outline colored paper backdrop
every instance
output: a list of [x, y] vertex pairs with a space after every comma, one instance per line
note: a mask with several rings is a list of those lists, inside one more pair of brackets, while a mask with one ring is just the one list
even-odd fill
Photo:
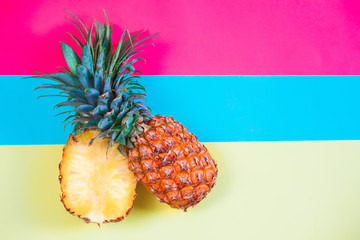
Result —
[[[359, 109], [360, 97], [358, 93], [360, 88], [360, 76], [354, 76], [217, 76], [143, 76], [141, 83], [146, 87], [148, 96], [146, 102], [154, 114], [170, 115], [182, 123], [202, 141], [207, 142], [267, 141], [351, 140], [360, 140], [360, 113]], [[40, 90], [34, 91], [35, 87], [50, 81], [39, 79], [25, 79], [21, 76], [0, 76], [0, 81], [3, 87], [8, 90], [3, 93], [3, 99], [11, 99], [13, 106], [22, 106], [25, 98], [27, 107], [19, 112], [19, 107], [9, 107], [8, 101], [0, 101], [0, 109], [7, 109], [7, 113], [0, 120], [0, 125], [7, 126], [1, 131], [8, 137], [0, 139], [0, 144], [65, 144], [67, 137], [71, 132], [71, 127], [64, 128], [61, 123], [68, 115], [54, 116], [64, 110], [52, 108], [64, 98], [52, 97], [36, 99], [41, 95], [58, 93], [54, 90]], [[14, 98], [14, 92], [10, 89], [17, 89], [17, 94], [22, 98]], [[23, 124], [30, 126], [23, 135]]]
[[[337, 239], [360, 240], [360, 124], [360, 76], [360, 2], [350, 0], [282, 0], [278, 1], [260, 0], [225, 1], [185, 0], [170, 1], [124, 0], [37, 0], [31, 1], [15, 0], [0, 2], [1, 37], [0, 80], [2, 91], [0, 99], [1, 118], [0, 159], [0, 239], [142, 239], [217, 239], [225, 238], [265, 240], [320, 240]], [[89, 26], [94, 16], [103, 23], [105, 19], [101, 9], [105, 9], [114, 28], [114, 39], [118, 40], [124, 28], [134, 32], [145, 29], [144, 35], [161, 34], [151, 40], [155, 46], [146, 46], [141, 54], [147, 61], [136, 66], [145, 74], [142, 81], [148, 92], [147, 103], [155, 113], [173, 116], [182, 123], [204, 143], [218, 163], [219, 175], [215, 188], [199, 205], [183, 213], [160, 203], [139, 184], [133, 210], [125, 220], [119, 223], [102, 225], [86, 224], [66, 212], [59, 199], [58, 165], [61, 159], [63, 146], [70, 132], [61, 125], [63, 118], [53, 116], [59, 112], [52, 109], [58, 98], [37, 99], [38, 95], [50, 92], [32, 90], [45, 82], [39, 79], [23, 79], [35, 72], [52, 73], [65, 64], [60, 49], [59, 40], [75, 45], [66, 32], [76, 33], [75, 27], [65, 18], [69, 16], [64, 10], [70, 10]]]
[[[31, 74], [36, 71], [49, 72], [54, 71], [56, 66], [64, 64], [59, 48], [59, 41], [72, 41], [65, 32], [76, 30], [65, 18], [68, 14], [62, 10], [70, 10], [88, 25], [94, 17], [100, 20], [105, 20], [101, 8], [106, 10], [117, 31], [126, 28], [133, 32], [146, 28], [148, 34], [161, 33], [154, 41], [156, 48], [149, 47], [143, 55], [148, 61], [141, 68], [146, 75], [300, 75], [351, 75], [360, 73], [360, 49], [359, 45], [360, 39], [360, 2], [353, 0], [329, 0], [307, 1], [292, 0], [270, 1], [266, 0], [226, 1], [222, 0], [208, 1], [204, 0], [152, 1], [137, 0], [127, 1], [101, 0], [59, 0], [55, 1], [43, 0], [27, 1], [16, 0], [12, 1], [2, 1], [0, 9], [0, 19], [3, 24], [0, 42], [1, 46], [2, 65], [0, 74]], [[115, 37], [120, 37], [119, 31]]]

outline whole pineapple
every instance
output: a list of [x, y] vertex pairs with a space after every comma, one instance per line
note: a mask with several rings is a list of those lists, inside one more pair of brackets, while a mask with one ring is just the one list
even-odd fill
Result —
[[[88, 31], [79, 19], [72, 15], [78, 23], [74, 23], [84, 38], [84, 43], [71, 35], [76, 42], [82, 49], [82, 55], [81, 59], [66, 43], [61, 43], [62, 51], [68, 66], [64, 71], [51, 74], [44, 74], [40, 77], [53, 80], [59, 83], [38, 87], [60, 89], [67, 100], [56, 105], [56, 107], [69, 106], [74, 108], [63, 113], [70, 113], [67, 124], [74, 124], [74, 130], [64, 150], [63, 158], [60, 168], [61, 189], [63, 193], [62, 200], [66, 208], [71, 212], [89, 222], [104, 222], [117, 221], [123, 219], [132, 207], [135, 185], [133, 179], [135, 174], [136, 178], [161, 201], [167, 203], [174, 208], [186, 209], [196, 204], [204, 198], [214, 185], [217, 177], [217, 168], [207, 149], [186, 128], [171, 117], [152, 115], [147, 107], [142, 101], [145, 95], [145, 90], [138, 82], [140, 72], [134, 69], [133, 64], [141, 59], [132, 57], [138, 52], [138, 48], [146, 44], [139, 44], [152, 36], [135, 41], [139, 34], [129, 35], [128, 30], [124, 32], [116, 48], [112, 46], [112, 26], [108, 23], [102, 25], [95, 20], [95, 37], [93, 33], [94, 23]], [[106, 184], [110, 184], [109, 191], [95, 191], [98, 187], [93, 184], [89, 187], [89, 175], [93, 179], [106, 177], [106, 173], [121, 179], [123, 185], [119, 186], [120, 182], [114, 182], [108, 177]], [[115, 212], [111, 215], [111, 208], [106, 208], [102, 204], [109, 201], [116, 200], [120, 196], [124, 198], [117, 206], [113, 208]], [[105, 160], [110, 155], [113, 160], [113, 164], [100, 159], [101, 155], [96, 156], [101, 160], [92, 157], [94, 152], [102, 154]], [[129, 174], [118, 161], [125, 162], [134, 174]], [[113, 152], [116, 147], [124, 157], [120, 158]], [[97, 209], [97, 213], [83, 214], [91, 208]], [[78, 194], [85, 196], [87, 201], [79, 201]], [[79, 149], [74, 151], [68, 151], [73, 154], [66, 154], [68, 149]], [[107, 215], [112, 217], [105, 217], [104, 209], [109, 210]], [[95, 171], [94, 168], [107, 169], [104, 171]], [[81, 193], [75, 186], [82, 186]], [[79, 174], [87, 177], [78, 179]], [[76, 196], [69, 200], [68, 195]], [[122, 211], [115, 213], [121, 207]], [[88, 199], [97, 199], [95, 202]], [[63, 167], [66, 162], [68, 167]], [[116, 190], [110, 191], [115, 186]], [[84, 174], [87, 170], [90, 174]], [[98, 141], [102, 142], [96, 145]]]

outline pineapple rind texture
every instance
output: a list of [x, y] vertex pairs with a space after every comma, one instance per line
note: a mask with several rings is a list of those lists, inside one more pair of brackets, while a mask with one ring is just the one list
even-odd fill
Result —
[[181, 124], [171, 117], [157, 116], [153, 116], [151, 119], [140, 124], [144, 129], [144, 133], [137, 137], [136, 141], [133, 143], [135, 147], [127, 150], [130, 161], [129, 168], [136, 174], [136, 178], [144, 185], [146, 189], [154, 193], [159, 200], [168, 204], [173, 208], [179, 208], [184, 210], [199, 203], [210, 191], [215, 184], [218, 172], [216, 162], [210, 155], [205, 146], [199, 142], [195, 135], [191, 133]]
[[62, 192], [61, 200], [68, 211], [72, 214], [77, 216], [87, 222], [101, 223], [116, 222], [121, 220], [128, 215], [133, 206], [137, 181], [134, 175], [128, 168], [128, 158], [120, 154], [115, 145], [107, 150], [108, 144], [106, 139], [98, 139], [89, 147], [89, 141], [99, 133], [96, 131], [86, 131], [77, 135], [71, 135], [68, 139], [67, 145], [64, 148], [62, 161], [59, 166], [60, 174], [59, 178]]

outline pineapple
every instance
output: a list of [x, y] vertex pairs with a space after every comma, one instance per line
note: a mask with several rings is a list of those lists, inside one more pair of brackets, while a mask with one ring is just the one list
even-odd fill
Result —
[[217, 175], [217, 167], [215, 162], [204, 145], [200, 144], [196, 136], [192, 134], [181, 124], [171, 117], [158, 116], [154, 116], [138, 125], [144, 129], [142, 134], [138, 135], [133, 143], [135, 147], [126, 149], [130, 160], [130, 169], [135, 173], [138, 180], [162, 202], [169, 204], [172, 208], [179, 208], [185, 211], [188, 207], [193, 206], [202, 200], [208, 194], [215, 183]]
[[121, 220], [131, 211], [135, 194], [135, 190], [137, 182], [135, 177], [128, 167], [128, 158], [120, 154], [116, 145], [107, 150], [108, 142], [104, 139], [98, 139], [89, 147], [89, 141], [98, 135], [99, 131], [87, 131], [81, 134], [73, 135], [68, 138], [67, 144], [64, 148], [62, 161], [59, 166], [60, 174], [59, 178], [61, 186], [62, 194], [61, 200], [66, 208], [69, 212], [78, 216], [88, 222], [102, 223], [111, 222], [116, 222]]
[[[217, 166], [205, 146], [199, 143], [198, 139], [183, 126], [171, 117], [152, 115], [149, 108], [143, 103], [146, 95], [144, 87], [139, 84], [140, 72], [134, 69], [133, 63], [143, 59], [133, 57], [141, 46], [149, 43], [139, 44], [154, 35], [137, 40], [140, 33], [130, 35], [127, 29], [122, 35], [118, 44], [112, 47], [112, 28], [106, 16], [107, 23], [102, 25], [95, 20], [88, 31], [80, 20], [70, 13], [75, 19], [74, 23], [84, 38], [84, 43], [71, 34], [70, 35], [83, 50], [80, 58], [69, 45], [61, 42], [61, 48], [68, 67], [63, 71], [50, 74], [43, 74], [39, 77], [52, 80], [59, 84], [46, 84], [37, 88], [51, 88], [61, 90], [60, 96], [68, 98], [54, 107], [69, 107], [73, 109], [63, 112], [70, 115], [64, 120], [75, 127], [65, 147], [62, 161], [60, 165], [60, 175], [62, 195], [62, 201], [68, 211], [86, 221], [95, 223], [117, 221], [123, 219], [132, 207], [136, 187], [135, 178], [139, 181], [161, 201], [173, 207], [185, 210], [201, 201], [208, 194], [215, 183], [217, 175]], [[126, 170], [123, 165], [129, 165]]]

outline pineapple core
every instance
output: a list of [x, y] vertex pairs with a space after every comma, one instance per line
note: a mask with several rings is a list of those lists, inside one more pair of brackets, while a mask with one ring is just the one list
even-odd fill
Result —
[[117, 148], [117, 144], [107, 150], [109, 139], [100, 138], [96, 140], [89, 147], [89, 141], [100, 133], [96, 131], [86, 131], [75, 136], [70, 136], [64, 149], [62, 161], [60, 165], [60, 176], [62, 195], [62, 201], [66, 209], [71, 213], [83, 219], [87, 222], [101, 223], [121, 221], [127, 215], [132, 208], [135, 195], [136, 184], [137, 182], [135, 176], [128, 168], [128, 158], [121, 155]]

